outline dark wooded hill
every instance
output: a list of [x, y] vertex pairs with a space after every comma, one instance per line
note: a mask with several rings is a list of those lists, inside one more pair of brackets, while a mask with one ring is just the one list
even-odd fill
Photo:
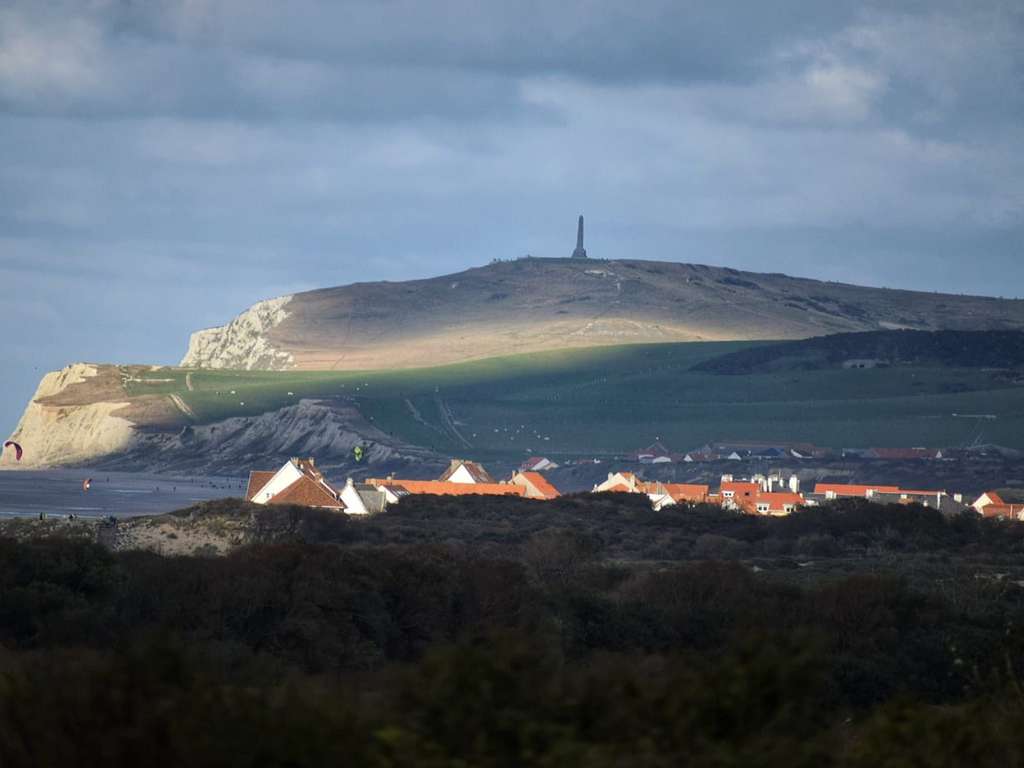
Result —
[[698, 363], [693, 369], [697, 371], [737, 375], [800, 370], [818, 370], [846, 367], [912, 366], [993, 369], [1013, 369], [1024, 365], [1024, 331], [938, 331], [932, 332], [903, 330], [840, 334], [738, 350]]

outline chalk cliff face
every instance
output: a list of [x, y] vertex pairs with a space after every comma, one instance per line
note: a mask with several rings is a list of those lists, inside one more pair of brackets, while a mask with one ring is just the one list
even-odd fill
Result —
[[27, 448], [21, 462], [16, 462], [10, 451], [5, 451], [0, 463], [5, 468], [35, 468], [86, 463], [100, 456], [130, 452], [136, 444], [136, 435], [132, 422], [117, 415], [128, 403], [123, 401], [100, 401], [77, 404], [68, 403], [65, 396], [74, 388], [88, 387], [100, 374], [100, 366], [78, 363], [44, 376], [11, 437], [15, 441]]
[[65, 466], [79, 466], [146, 471], [219, 472], [232, 473], [258, 466], [272, 469], [294, 455], [316, 455], [326, 467], [350, 464], [356, 444], [365, 447], [364, 464], [399, 467], [406, 462], [437, 461], [433, 452], [403, 443], [378, 429], [362, 415], [354, 403], [346, 398], [302, 399], [285, 407], [251, 416], [238, 416], [198, 425], [193, 415], [180, 407], [173, 394], [138, 394], [138, 386], [160, 388], [169, 375], [184, 376], [184, 371], [157, 367], [97, 365], [78, 363], [44, 377], [11, 438], [24, 448], [23, 460], [17, 463], [13, 451], [5, 451], [0, 462], [1, 469], [37, 469]]
[[887, 329], [1024, 330], [1024, 301], [879, 289], [684, 263], [630, 260], [558, 259], [525, 258], [425, 280], [363, 283], [311, 291], [257, 304], [226, 326], [195, 333], [182, 365], [215, 368], [330, 370], [376, 369], [444, 364], [508, 354], [600, 345], [681, 341], [799, 339], [836, 333]]
[[225, 326], [201, 330], [192, 334], [187, 352], [181, 363], [182, 367], [227, 368], [251, 370], [283, 370], [293, 367], [293, 356], [289, 352], [276, 349], [268, 339], [268, 334], [288, 317], [287, 307], [293, 296], [284, 296], [259, 302], [238, 316]]
[[350, 403], [343, 400], [303, 399], [294, 405], [250, 417], [234, 417], [206, 425], [186, 426], [175, 432], [148, 432], [140, 435], [134, 450], [129, 454], [109, 457], [107, 466], [128, 469], [158, 469], [172, 471], [236, 471], [240, 468], [253, 468], [255, 462], [262, 462], [259, 468], [275, 468], [292, 456], [318, 456], [323, 467], [340, 466], [351, 460], [355, 445], [366, 446], [363, 462], [377, 465], [434, 458], [428, 451], [400, 443], [375, 427]]

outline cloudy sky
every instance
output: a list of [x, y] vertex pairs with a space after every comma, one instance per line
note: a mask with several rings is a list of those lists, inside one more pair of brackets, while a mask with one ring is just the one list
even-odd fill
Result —
[[176, 363], [194, 329], [224, 322], [255, 300], [297, 290], [354, 281], [428, 276], [518, 255], [565, 256], [572, 250], [576, 214], [586, 213], [591, 256], [704, 262], [869, 284], [1011, 296], [1024, 296], [1024, 5], [1017, 0], [882, 3], [818, 2], [542, 0], [368, 0], [333, 2], [261, 0], [0, 0], [0, 352], [8, 370], [0, 397], [0, 434], [10, 430], [41, 373], [77, 360]]

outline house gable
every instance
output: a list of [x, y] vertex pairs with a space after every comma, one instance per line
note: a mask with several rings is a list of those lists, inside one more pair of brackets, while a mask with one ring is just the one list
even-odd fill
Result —
[[437, 479], [443, 482], [495, 484], [495, 480], [479, 462], [454, 459], [447, 470]]
[[533, 471], [515, 473], [511, 480], [512, 483], [525, 489], [525, 494], [528, 498], [547, 499], [557, 498], [560, 494], [556, 488], [545, 478], [537, 472]]
[[252, 496], [251, 501], [258, 504], [265, 504], [296, 482], [304, 476], [293, 461], [288, 461]]
[[252, 501], [258, 492], [277, 474], [273, 471], [251, 471], [250, 474], [245, 497], [246, 501]]

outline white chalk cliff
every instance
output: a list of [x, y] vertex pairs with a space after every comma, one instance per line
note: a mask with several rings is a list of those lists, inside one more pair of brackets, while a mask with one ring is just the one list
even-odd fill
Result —
[[71, 386], [85, 382], [98, 374], [98, 366], [82, 363], [76, 363], [56, 372], [49, 373], [44, 376], [10, 439], [21, 444], [26, 449], [23, 458], [17, 463], [11, 451], [5, 451], [0, 463], [3, 468], [35, 468], [86, 463], [98, 457], [128, 452], [134, 447], [137, 435], [131, 422], [113, 414], [127, 404], [123, 402], [99, 402], [83, 405], [65, 405], [47, 404], [45, 399], [59, 396]]
[[197, 331], [191, 335], [187, 352], [181, 363], [181, 367], [275, 370], [285, 370], [293, 366], [293, 357], [290, 353], [274, 349], [265, 335], [289, 316], [286, 308], [293, 296], [288, 295], [256, 303], [226, 325]]

